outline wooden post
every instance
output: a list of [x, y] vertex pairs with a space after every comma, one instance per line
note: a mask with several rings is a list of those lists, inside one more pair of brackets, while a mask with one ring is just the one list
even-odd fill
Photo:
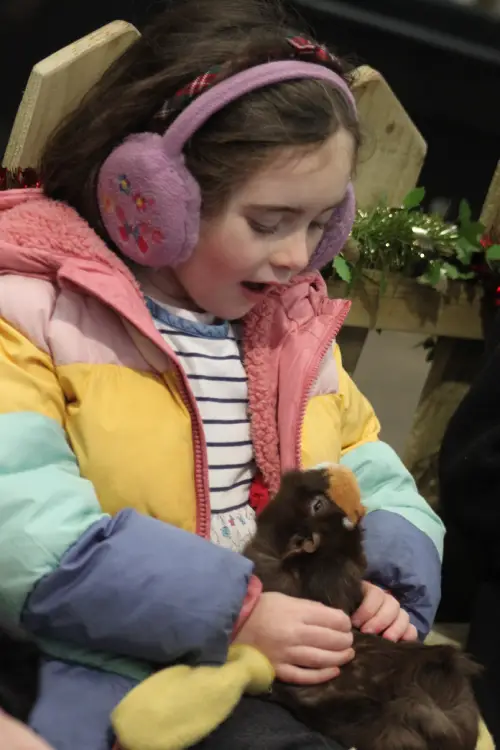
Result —
[[52, 132], [58, 125], [76, 106], [105, 71], [140, 34], [134, 26], [123, 21], [115, 21], [105, 26], [60, 50], [35, 65], [28, 81], [15, 121], [3, 161], [4, 166], [12, 170], [19, 168], [36, 168], [45, 143]]
[[416, 184], [419, 178], [427, 150], [426, 142], [385, 80], [377, 71], [367, 66], [361, 66], [356, 72], [353, 90], [357, 103], [362, 133], [364, 138], [355, 179], [356, 199], [359, 206], [364, 209], [371, 208], [382, 199], [390, 206], [399, 206], [406, 195]]
[[499, 160], [483, 206], [481, 218], [483, 224], [496, 235], [500, 237], [500, 162]]

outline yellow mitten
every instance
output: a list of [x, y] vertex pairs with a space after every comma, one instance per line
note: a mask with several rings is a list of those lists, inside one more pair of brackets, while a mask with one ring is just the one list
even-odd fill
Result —
[[480, 723], [480, 732], [477, 747], [476, 745], [476, 750], [495, 750], [495, 745], [491, 736], [486, 726], [482, 720]]
[[270, 687], [274, 679], [273, 668], [265, 656], [250, 646], [230, 646], [227, 662], [221, 666], [208, 666], [190, 667], [181, 665], [161, 670], [141, 683], [124, 698], [112, 714], [112, 723], [122, 750], [182, 750], [196, 744], [217, 728], [230, 714], [245, 692], [252, 694], [265, 693]]

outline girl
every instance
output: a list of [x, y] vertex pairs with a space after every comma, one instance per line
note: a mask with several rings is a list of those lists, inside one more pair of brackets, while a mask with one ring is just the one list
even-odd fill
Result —
[[[306, 684], [330, 680], [353, 655], [351, 625], [395, 639], [426, 636], [438, 602], [443, 529], [393, 451], [378, 439], [379, 424], [371, 408], [344, 371], [335, 338], [348, 310], [348, 302], [328, 300], [318, 269], [339, 252], [351, 228], [354, 211], [350, 181], [360, 138], [355, 106], [341, 63], [316, 43], [296, 35], [278, 9], [256, 2], [187, 0], [163, 15], [115, 64], [48, 144], [42, 163], [43, 191], [4, 193], [0, 218], [0, 585], [1, 619], [34, 635], [45, 653], [38, 699], [30, 725], [57, 750], [104, 750], [110, 747], [109, 713], [130, 688], [157, 666], [174, 662], [222, 663], [231, 639], [255, 645], [270, 658], [280, 679]], [[254, 530], [256, 482], [273, 492], [284, 469], [340, 460], [356, 472], [368, 510], [365, 528], [370, 577], [364, 602], [351, 623], [343, 613], [314, 603], [262, 592], [248, 560], [238, 554]], [[281, 708], [245, 698], [228, 722], [202, 745], [206, 748], [254, 748], [256, 737], [266, 748], [319, 748], [329, 744], [300, 725]]]

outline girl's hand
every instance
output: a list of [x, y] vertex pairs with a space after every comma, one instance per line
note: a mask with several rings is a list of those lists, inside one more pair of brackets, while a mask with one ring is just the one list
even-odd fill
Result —
[[0, 713], [0, 746], [6, 750], [52, 750], [47, 744], [32, 732], [29, 728], [5, 714]]
[[316, 602], [296, 598], [273, 592], [263, 593], [258, 603], [236, 637], [235, 642], [248, 644], [254, 646], [264, 653], [273, 665], [278, 679], [286, 682], [305, 685], [319, 684], [338, 676], [340, 666], [345, 664], [353, 658], [351, 623], [348, 616], [344, 612], [330, 608]]
[[394, 597], [377, 586], [368, 582], [364, 582], [364, 599], [361, 605], [352, 617], [352, 625], [357, 628], [363, 633], [381, 634], [387, 639], [395, 642], [400, 640], [413, 641], [419, 637], [416, 628], [412, 625], [408, 614]]

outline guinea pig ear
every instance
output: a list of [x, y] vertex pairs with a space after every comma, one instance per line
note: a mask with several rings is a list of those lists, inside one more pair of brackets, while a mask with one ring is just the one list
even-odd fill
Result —
[[309, 536], [304, 536], [296, 534], [292, 537], [289, 543], [285, 558], [304, 553], [310, 554], [315, 552], [319, 548], [321, 541], [321, 534], [314, 532]]
[[366, 511], [362, 503], [360, 489], [354, 473], [346, 467], [338, 465], [332, 465], [326, 468], [329, 481], [329, 486], [328, 493], [332, 502], [339, 507], [353, 524], [357, 525], [365, 515]]

